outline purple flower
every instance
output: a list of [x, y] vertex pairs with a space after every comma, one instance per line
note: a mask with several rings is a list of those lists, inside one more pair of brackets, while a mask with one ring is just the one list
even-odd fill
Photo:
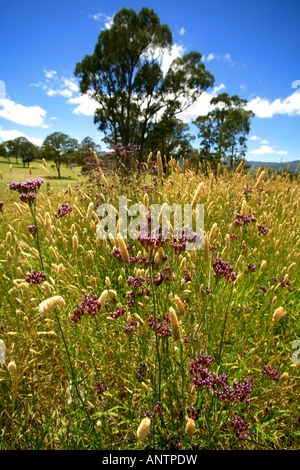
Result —
[[32, 206], [34, 203], [36, 199], [36, 193], [20, 193], [19, 196], [20, 200], [25, 203], [26, 203], [30, 206]]
[[281, 380], [280, 379], [280, 375], [278, 373], [277, 369], [275, 369], [270, 366], [268, 367], [265, 365], [261, 371], [261, 372], [267, 376], [271, 379], [277, 381]]
[[248, 437], [249, 435], [250, 425], [246, 423], [238, 416], [237, 416], [232, 420], [230, 421], [235, 433], [239, 439], [244, 439]]
[[3, 209], [4, 201], [0, 201], [0, 212], [3, 212]]
[[26, 182], [21, 182], [23, 183], [17, 182], [12, 182], [7, 185], [9, 189], [14, 190], [20, 193], [26, 194], [31, 193], [37, 193], [39, 190], [44, 181], [45, 180], [41, 179], [31, 180], [27, 179]]
[[24, 280], [30, 284], [39, 284], [44, 281], [45, 281], [45, 272], [43, 271], [39, 272], [39, 273], [34, 270], [33, 270], [29, 273], [27, 273], [27, 277]]
[[267, 292], [268, 288], [268, 287], [264, 285], [264, 286], [261, 287], [262, 290], [265, 294]]
[[95, 387], [96, 393], [97, 393], [100, 398], [106, 389], [104, 384], [100, 381], [95, 383]]
[[227, 281], [232, 281], [236, 279], [236, 275], [233, 271], [233, 267], [227, 262], [225, 262], [220, 258], [216, 258], [213, 264], [213, 268], [215, 272], [213, 276], [220, 278], [224, 277]]
[[37, 229], [39, 226], [34, 225], [31, 225], [27, 226], [28, 231], [33, 235], [36, 233]]
[[88, 294], [84, 294], [86, 295], [81, 299], [81, 301], [80, 305], [76, 307], [73, 311], [73, 314], [71, 318], [72, 323], [76, 323], [80, 321], [82, 317], [85, 313], [93, 317], [97, 314], [101, 307], [101, 303], [98, 299], [96, 294], [92, 296]]
[[55, 216], [58, 218], [62, 217], [73, 210], [72, 206], [70, 206], [67, 204], [61, 204], [61, 207], [58, 207], [57, 213], [55, 213]]

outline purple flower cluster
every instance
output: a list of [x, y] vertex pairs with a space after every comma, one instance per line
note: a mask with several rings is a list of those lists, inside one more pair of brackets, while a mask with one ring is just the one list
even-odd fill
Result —
[[277, 369], [275, 369], [270, 366], [268, 367], [265, 365], [262, 370], [262, 373], [269, 377], [269, 378], [273, 380], [278, 381], [280, 380], [280, 375], [278, 373]]
[[259, 225], [257, 226], [259, 234], [263, 234], [263, 235], [268, 233], [270, 230], [270, 229], [266, 227], [261, 224], [257, 224]]
[[38, 227], [40, 226], [32, 225], [28, 225], [30, 226], [27, 226], [28, 231], [33, 235], [35, 235], [36, 232]]
[[[163, 315], [163, 319], [159, 314], [157, 318], [156, 329], [157, 335], [160, 337], [167, 337], [171, 336], [171, 333], [169, 325], [170, 323], [170, 318], [169, 314]], [[148, 321], [149, 321], [149, 325], [152, 330], [155, 330], [155, 323], [154, 316], [150, 314]]]
[[59, 208], [58, 206], [57, 213], [55, 213], [55, 217], [57, 218], [61, 218], [62, 217], [73, 210], [72, 206], [69, 205], [65, 203], [63, 203]]
[[45, 281], [46, 278], [45, 273], [44, 271], [38, 272], [35, 271], [37, 270], [33, 270], [29, 273], [27, 273], [27, 277], [24, 280], [30, 284], [39, 284], [44, 281]]
[[192, 405], [192, 407], [188, 407], [187, 405], [186, 409], [188, 417], [196, 421], [197, 420], [199, 419], [200, 415], [200, 407], [199, 409], [195, 409]]
[[142, 361], [139, 365], [139, 367], [136, 371], [136, 377], [138, 381], [144, 380], [143, 379], [146, 375], [147, 371], [147, 367], [145, 363], [143, 362]]
[[179, 435], [178, 437], [178, 443], [176, 444], [174, 440], [174, 438], [172, 434], [169, 434], [169, 444], [167, 445], [167, 449], [170, 450], [179, 450], [182, 448], [181, 439]]
[[126, 311], [126, 307], [120, 308], [119, 303], [116, 307], [116, 311], [114, 312], [110, 312], [110, 316], [113, 318], [118, 318], [123, 315], [124, 315]]
[[250, 271], [251, 272], [255, 272], [257, 268], [258, 267], [254, 264], [249, 264], [248, 263], [247, 268], [245, 271], [246, 273]]
[[215, 272], [213, 276], [220, 278], [224, 278], [228, 281], [233, 281], [236, 279], [236, 275], [233, 271], [233, 267], [227, 262], [224, 261], [220, 258], [216, 258], [213, 264], [213, 268]]
[[101, 397], [106, 389], [104, 384], [100, 381], [95, 383], [95, 389], [98, 396]]
[[97, 314], [101, 307], [101, 303], [98, 299], [96, 294], [92, 296], [88, 294], [84, 294], [86, 295], [81, 299], [81, 301], [80, 305], [76, 307], [73, 311], [73, 316], [72, 314], [71, 319], [72, 323], [78, 323], [81, 319], [82, 317], [85, 313], [93, 317]]
[[254, 223], [257, 222], [257, 218], [249, 214], [241, 215], [243, 214], [237, 213], [235, 215], [235, 219], [233, 223], [239, 226], [245, 225], [250, 223]]
[[26, 182], [21, 182], [23, 183], [17, 182], [12, 182], [7, 185], [9, 189], [14, 190], [20, 193], [26, 194], [33, 193], [37, 193], [39, 190], [44, 181], [45, 180], [41, 179], [31, 180], [27, 179]]
[[26, 182], [12, 182], [7, 185], [9, 189], [16, 191], [19, 193], [19, 197], [21, 201], [27, 203], [30, 207], [34, 203], [36, 199], [37, 193], [39, 190], [44, 181], [45, 180], [41, 179], [31, 180], [27, 179]]
[[30, 206], [32, 206], [34, 203], [36, 199], [36, 193], [23, 193], [19, 194], [19, 197], [22, 202], [26, 203]]
[[233, 428], [235, 433], [239, 439], [244, 439], [248, 437], [249, 435], [250, 425], [246, 423], [238, 416], [236, 416], [232, 421], [231, 419], [231, 424]]
[[135, 320], [131, 320], [126, 326], [124, 329], [126, 333], [132, 333], [133, 331], [133, 327], [138, 325], [138, 322]]
[[215, 357], [199, 355], [194, 361], [191, 361], [189, 371], [193, 376], [193, 382], [196, 388], [203, 387], [207, 389], [213, 389], [217, 397], [224, 403], [250, 403], [250, 397], [253, 387], [253, 383], [252, 378], [246, 379], [242, 382], [233, 381], [232, 387], [228, 385], [228, 375], [223, 374], [219, 375], [215, 373], [211, 373], [208, 369], [209, 364], [215, 360]]

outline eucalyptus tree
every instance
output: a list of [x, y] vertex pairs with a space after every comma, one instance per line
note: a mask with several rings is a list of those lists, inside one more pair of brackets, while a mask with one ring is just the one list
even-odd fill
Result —
[[44, 158], [54, 162], [59, 178], [61, 177], [61, 165], [70, 163], [72, 159], [76, 157], [78, 146], [77, 140], [64, 133], [60, 132], [54, 132], [46, 137], [42, 145], [41, 151]]
[[241, 98], [236, 95], [230, 96], [226, 93], [221, 93], [211, 99], [210, 103], [213, 109], [204, 116], [198, 116], [193, 123], [198, 127], [199, 131], [198, 137], [200, 138], [200, 155], [203, 159], [208, 161], [215, 167], [217, 163], [222, 162], [231, 166], [236, 162], [238, 162], [245, 156], [247, 147], [247, 136], [250, 131], [250, 119], [255, 116], [252, 111], [246, 110], [247, 100]]
[[[204, 90], [213, 85], [214, 81], [213, 75], [205, 69], [200, 53], [193, 51], [175, 59], [166, 71], [162, 67], [162, 58], [173, 44], [173, 37], [169, 26], [161, 23], [154, 10], [145, 7], [138, 13], [131, 9], [124, 8], [115, 14], [111, 28], [100, 32], [93, 54], [85, 56], [81, 62], [77, 63], [75, 70], [75, 76], [79, 77], [81, 94], [87, 94], [99, 104], [94, 115], [94, 122], [105, 135], [105, 142], [114, 145], [119, 143], [123, 145], [135, 144], [138, 148], [138, 158], [158, 147], [163, 138], [158, 131], [161, 125], [162, 130], [166, 128], [167, 122], [171, 120], [178, 130], [179, 114], [191, 106]], [[154, 143], [154, 133], [157, 137]]]

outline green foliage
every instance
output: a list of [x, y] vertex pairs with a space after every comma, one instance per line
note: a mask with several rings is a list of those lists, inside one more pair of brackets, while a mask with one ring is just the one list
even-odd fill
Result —
[[64, 163], [70, 163], [72, 159], [75, 159], [78, 146], [77, 140], [61, 132], [54, 132], [46, 137], [43, 143], [42, 148], [42, 154], [45, 160], [49, 160], [54, 161], [58, 174], [59, 179], [61, 176], [61, 165]]
[[[188, 108], [200, 95], [205, 90], [213, 84], [214, 78], [210, 72], [206, 71], [199, 52], [191, 52], [173, 61], [165, 75], [159, 62], [161, 55], [171, 47], [173, 39], [168, 25], [162, 24], [154, 11], [144, 7], [138, 14], [133, 10], [125, 8], [116, 14], [111, 28], [101, 32], [92, 55], [86, 55], [82, 61], [76, 65], [75, 75], [79, 77], [81, 93], [91, 95], [99, 104], [99, 108], [95, 110], [94, 121], [105, 134], [105, 141], [112, 145], [119, 144], [126, 145], [133, 143], [139, 147], [139, 157], [157, 149], [165, 136], [169, 136], [173, 127], [177, 132], [182, 123], [176, 119], [177, 115]], [[186, 142], [186, 137], [180, 133], [180, 140]]]
[[0, 152], [4, 157], [9, 159], [9, 163], [12, 156], [16, 159], [16, 163], [18, 163], [18, 159], [21, 158], [24, 167], [29, 165], [30, 162], [38, 158], [39, 158], [39, 147], [35, 145], [26, 138], [24, 137], [17, 137], [17, 138], [0, 143]]
[[222, 93], [217, 96], [212, 98], [210, 103], [214, 108], [207, 115], [198, 117], [194, 122], [199, 129], [198, 136], [202, 139], [201, 144], [201, 156], [205, 161], [209, 161], [214, 168], [220, 162], [227, 164], [231, 167], [236, 163], [240, 162], [241, 158], [245, 156], [247, 147], [246, 146], [247, 135], [250, 133], [250, 118], [254, 116], [254, 113], [245, 109], [247, 101], [240, 98], [236, 95], [229, 97], [227, 93]]

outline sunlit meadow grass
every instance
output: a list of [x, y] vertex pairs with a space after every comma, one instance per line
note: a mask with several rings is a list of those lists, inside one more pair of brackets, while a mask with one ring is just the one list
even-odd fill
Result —
[[[286, 174], [246, 171], [243, 166], [232, 172], [220, 168], [214, 175], [209, 168], [191, 169], [172, 160], [162, 172], [161, 161], [152, 175], [132, 176], [130, 181], [120, 183], [119, 176], [99, 171], [96, 178], [81, 186], [77, 181], [66, 181], [61, 190], [47, 194], [44, 181], [33, 205], [21, 201], [16, 190], [2, 192], [0, 251], [1, 308], [0, 314], [0, 449], [7, 449], [272, 449], [298, 449], [300, 440], [299, 387], [299, 359], [295, 342], [300, 339], [299, 255], [300, 251], [299, 215], [299, 182]], [[97, 203], [108, 202], [117, 208], [121, 191], [131, 203], [142, 202], [151, 210], [151, 203], [204, 203], [205, 246], [200, 250], [176, 252], [167, 240], [162, 247], [146, 248], [137, 240], [126, 240], [123, 247], [117, 237], [101, 241], [96, 235]], [[3, 175], [7, 181], [26, 181], [11, 173]], [[40, 283], [29, 283], [44, 272]], [[118, 258], [119, 249], [125, 250], [125, 257]], [[38, 226], [37, 232], [27, 227]], [[28, 276], [34, 270], [38, 276]]]

